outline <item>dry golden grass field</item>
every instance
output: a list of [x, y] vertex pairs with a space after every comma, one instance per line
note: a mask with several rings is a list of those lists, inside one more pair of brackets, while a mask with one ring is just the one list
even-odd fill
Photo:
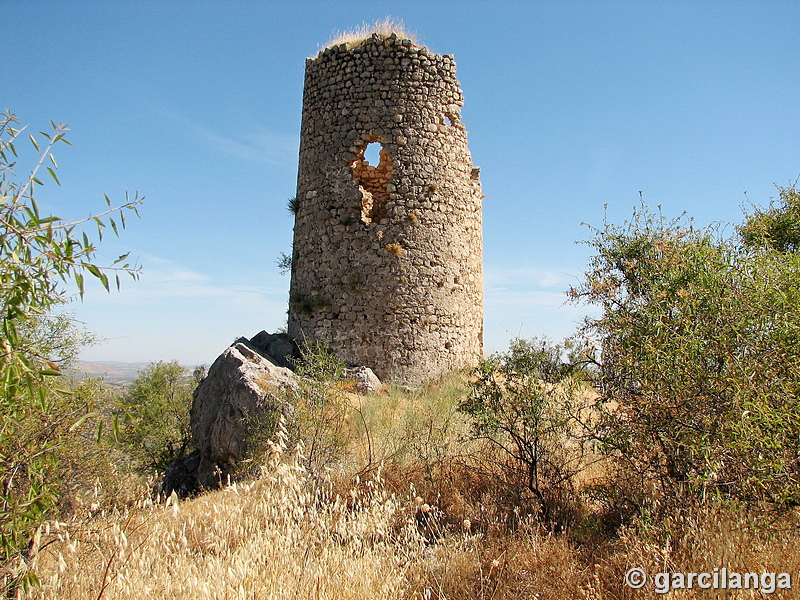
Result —
[[644, 516], [609, 529], [597, 501], [572, 502], [573, 517], [563, 528], [545, 527], [525, 509], [525, 499], [511, 498], [503, 483], [492, 476], [486, 467], [493, 459], [490, 448], [466, 437], [467, 423], [455, 408], [464, 388], [463, 379], [452, 378], [413, 393], [398, 390], [362, 397], [348, 396], [349, 415], [343, 431], [340, 454], [321, 471], [310, 469], [303, 450], [288, 448], [279, 440], [265, 448], [257, 476], [190, 500], [152, 500], [144, 483], [136, 500], [114, 506], [93, 504], [91, 493], [63, 522], [50, 522], [41, 532], [33, 565], [41, 585], [20, 593], [23, 598], [47, 600], [126, 599], [226, 600], [390, 598], [452, 600], [483, 599], [616, 600], [653, 597], [688, 598], [792, 598], [800, 594], [779, 590], [767, 596], [755, 591], [674, 590], [667, 596], [627, 587], [623, 578], [630, 567], [641, 567], [646, 573], [711, 571], [719, 567], [746, 572], [789, 572], [796, 588], [800, 586], [800, 537], [795, 514], [759, 515], [709, 503], [663, 517], [655, 529]]

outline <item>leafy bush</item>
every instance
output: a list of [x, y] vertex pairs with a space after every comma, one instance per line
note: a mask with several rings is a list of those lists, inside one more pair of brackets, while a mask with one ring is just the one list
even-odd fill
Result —
[[120, 404], [125, 416], [120, 433], [121, 441], [134, 461], [138, 470], [145, 472], [154, 470], [163, 471], [176, 459], [185, 457], [191, 445], [191, 433], [189, 415], [199, 370], [194, 378], [189, 377], [185, 369], [176, 361], [169, 362], [157, 361], [142, 370], [121, 399]]
[[351, 409], [341, 387], [345, 364], [334, 355], [324, 342], [308, 342], [301, 347], [301, 358], [296, 361], [296, 372], [302, 379], [301, 388], [289, 393], [289, 401], [293, 409], [293, 417], [289, 427], [292, 443], [301, 442], [303, 446], [307, 468], [318, 474], [336, 458], [340, 457], [347, 443], [350, 431], [347, 416]]
[[766, 210], [756, 208], [752, 215], [748, 215], [745, 221], [738, 229], [744, 243], [749, 247], [770, 247], [781, 252], [797, 252], [800, 248], [800, 193], [793, 185], [788, 187], [778, 187], [779, 195], [779, 203], [772, 202]]
[[97, 227], [99, 237], [108, 223], [116, 234], [125, 224], [125, 212], [135, 211], [140, 201], [137, 197], [114, 209], [106, 196], [108, 211], [77, 221], [68, 221], [55, 216], [42, 216], [34, 196], [35, 188], [43, 183], [36, 174], [44, 170], [58, 185], [57, 164], [51, 151], [56, 144], [66, 143], [66, 126], [51, 124], [53, 132], [27, 136], [38, 155], [28, 177], [15, 182], [13, 170], [18, 156], [17, 146], [24, 128], [18, 129], [15, 115], [6, 112], [0, 119], [0, 383], [0, 555], [0, 567], [6, 592], [12, 595], [17, 585], [31, 582], [24, 563], [33, 533], [56, 503], [58, 484], [55, 477], [62, 437], [79, 426], [81, 415], [71, 411], [64, 413], [58, 408], [65, 394], [47, 381], [60, 373], [57, 359], [65, 357], [72, 348], [62, 323], [52, 319], [52, 312], [67, 299], [61, 283], [74, 282], [82, 296], [86, 272], [97, 279], [109, 290], [111, 275], [119, 286], [119, 273], [137, 274], [137, 270], [127, 262], [127, 255], [120, 256], [110, 267], [99, 267], [93, 261], [96, 248], [81, 227], [89, 223]]
[[786, 505], [800, 503], [800, 467], [797, 448], [800, 437], [800, 256], [792, 251], [791, 239], [798, 223], [794, 189], [781, 194], [792, 202], [748, 217], [740, 236], [724, 237], [717, 228], [698, 229], [684, 217], [671, 221], [642, 208], [622, 227], [606, 224], [589, 243], [597, 251], [583, 282], [571, 291], [572, 298], [602, 306], [602, 316], [586, 320], [585, 332], [597, 338], [601, 348], [600, 385], [607, 410], [599, 431], [608, 448], [625, 468], [641, 477], [639, 491], [656, 490], [669, 495], [686, 492]]
[[262, 464], [273, 454], [276, 437], [285, 437], [285, 442], [290, 447], [299, 447], [303, 456], [304, 466], [317, 476], [321, 475], [327, 467], [341, 457], [350, 438], [351, 427], [347, 417], [352, 410], [344, 393], [345, 382], [341, 379], [346, 365], [334, 355], [326, 343], [314, 340], [301, 345], [299, 358], [291, 357], [295, 373], [301, 378], [298, 387], [281, 391], [275, 402], [274, 409], [258, 415], [245, 415], [248, 433], [247, 445], [248, 463], [255, 467], [253, 473], [259, 472]]

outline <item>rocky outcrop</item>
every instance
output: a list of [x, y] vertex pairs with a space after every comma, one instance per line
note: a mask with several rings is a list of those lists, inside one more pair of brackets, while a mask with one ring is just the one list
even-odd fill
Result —
[[[258, 439], [269, 437], [280, 415], [291, 418], [293, 409], [286, 399], [291, 397], [287, 390], [300, 391], [301, 380], [289, 367], [295, 365], [294, 358], [299, 354], [297, 346], [285, 334], [272, 334], [262, 331], [251, 339], [239, 338], [218, 357], [196, 389], [190, 414], [190, 422], [195, 452], [174, 462], [166, 471], [161, 486], [161, 492], [168, 497], [173, 491], [181, 497], [193, 496], [205, 489], [213, 489], [226, 484], [240, 473], [238, 467], [247, 455], [249, 442], [256, 427], [260, 428]], [[355, 391], [364, 394], [381, 390], [382, 383], [370, 368], [361, 366], [346, 369], [344, 377], [355, 381]]]
[[[191, 495], [201, 490], [214, 488], [227, 483], [236, 474], [237, 466], [247, 453], [249, 435], [253, 427], [273, 427], [280, 414], [287, 414], [291, 408], [281, 399], [287, 388], [297, 389], [299, 380], [290, 369], [281, 365], [295, 349], [289, 350], [286, 339], [261, 332], [251, 340], [242, 337], [224, 351], [211, 366], [207, 375], [195, 390], [193, 403], [190, 413], [190, 422], [196, 453], [178, 461], [169, 468], [162, 484], [162, 490], [168, 494], [175, 490], [180, 496]], [[268, 353], [269, 348], [279, 352], [280, 357], [274, 357]]]

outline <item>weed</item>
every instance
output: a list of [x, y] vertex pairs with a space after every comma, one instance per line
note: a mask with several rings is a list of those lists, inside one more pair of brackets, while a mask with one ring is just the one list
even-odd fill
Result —
[[409, 39], [415, 44], [417, 44], [416, 35], [406, 30], [403, 21], [388, 17], [371, 24], [365, 23], [351, 30], [344, 32], [338, 34], [324, 46], [325, 48], [334, 46], [345, 43], [348, 49], [353, 49], [363, 44], [374, 35], [379, 39], [386, 39], [393, 35], [400, 38]]
[[301, 203], [299, 197], [295, 195], [288, 199], [286, 207], [288, 211], [295, 215], [298, 214]]
[[292, 266], [292, 256], [281, 251], [276, 262], [278, 266], [281, 275], [285, 275], [286, 273], [291, 272]]
[[390, 253], [397, 257], [401, 256], [405, 253], [405, 249], [398, 243], [388, 243], [385, 247]]
[[362, 289], [364, 285], [364, 278], [362, 273], [354, 273], [346, 278], [346, 285], [351, 291], [356, 292]]
[[311, 294], [307, 296], [295, 292], [290, 298], [290, 302], [293, 309], [298, 312], [309, 314], [318, 309], [330, 306], [330, 301], [320, 294]]

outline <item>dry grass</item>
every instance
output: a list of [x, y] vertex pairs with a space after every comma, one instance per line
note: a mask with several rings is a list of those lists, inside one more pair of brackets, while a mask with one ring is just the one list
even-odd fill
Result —
[[393, 593], [402, 588], [406, 567], [423, 548], [422, 538], [414, 529], [408, 506], [374, 484], [354, 488], [348, 496], [331, 498], [316, 486], [295, 455], [277, 461], [260, 479], [185, 502], [169, 499], [166, 505], [145, 506], [122, 513], [51, 528], [51, 537], [45, 535], [42, 541], [46, 546], [38, 555], [38, 568], [42, 586], [27, 597], [44, 599], [125, 598], [181, 599], [212, 598], [368, 598]]
[[405, 252], [405, 250], [400, 244], [396, 243], [390, 243], [385, 246], [386, 250], [395, 256], [398, 257], [402, 256]]
[[356, 48], [362, 44], [375, 33], [381, 39], [389, 38], [393, 34], [397, 37], [411, 40], [417, 46], [417, 38], [415, 34], [407, 30], [402, 20], [393, 19], [388, 16], [382, 20], [379, 20], [371, 24], [365, 23], [353, 29], [335, 34], [333, 38], [323, 46], [325, 48], [334, 46], [345, 43], [348, 49]]
[[792, 574], [794, 592], [776, 592], [767, 596], [751, 590], [732, 591], [727, 594], [701, 589], [673, 590], [669, 596], [675, 598], [758, 598], [763, 597], [796, 598], [800, 579], [800, 558], [797, 513], [791, 513], [776, 520], [768, 515], [730, 509], [711, 504], [704, 507], [694, 507], [678, 512], [661, 523], [656, 531], [642, 521], [635, 527], [623, 528], [618, 539], [611, 541], [602, 550], [602, 557], [596, 566], [595, 576], [603, 593], [597, 597], [630, 600], [642, 597], [640, 593], [623, 585], [624, 573], [634, 565], [651, 574], [662, 572], [709, 572], [722, 567], [741, 573], [784, 572]]
[[[288, 452], [279, 439], [258, 478], [191, 500], [154, 503], [144, 495], [137, 506], [74, 517], [70, 523], [53, 524], [42, 535], [34, 567], [43, 585], [23, 597], [37, 600], [130, 599], [280, 599], [353, 598], [452, 599], [627, 600], [657, 596], [625, 587], [624, 574], [635, 565], [652, 574], [664, 571], [709, 571], [725, 565], [729, 570], [790, 572], [800, 586], [800, 538], [797, 514], [791, 513], [769, 523], [765, 515], [708, 505], [674, 509], [658, 519], [642, 517], [611, 535], [591, 523], [598, 515], [585, 508], [574, 529], [555, 534], [520, 509], [519, 499], [509, 496], [503, 482], [483, 468], [492, 456], [489, 447], [465, 438], [469, 425], [455, 408], [466, 387], [465, 377], [437, 381], [419, 390], [390, 389], [385, 393], [350, 398], [352, 439], [344, 457], [323, 474], [310, 472], [300, 451]], [[670, 598], [755, 598], [750, 590], [719, 596], [711, 590], [672, 591]]]

